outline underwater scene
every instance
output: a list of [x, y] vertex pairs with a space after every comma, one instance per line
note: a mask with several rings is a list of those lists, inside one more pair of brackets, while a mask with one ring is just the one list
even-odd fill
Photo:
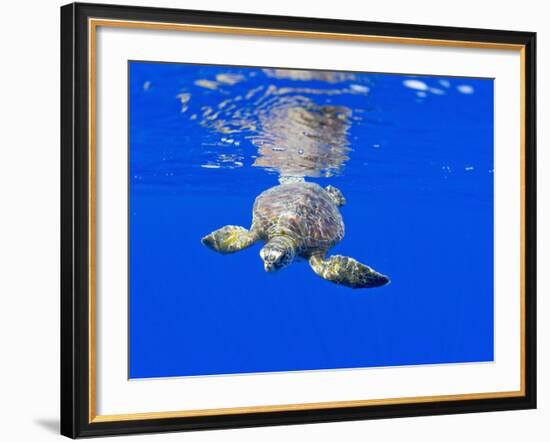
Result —
[[493, 79], [206, 65], [134, 61], [128, 62], [129, 153], [129, 374], [130, 379], [317, 370], [352, 369], [409, 365], [490, 362], [494, 359], [493, 278]]

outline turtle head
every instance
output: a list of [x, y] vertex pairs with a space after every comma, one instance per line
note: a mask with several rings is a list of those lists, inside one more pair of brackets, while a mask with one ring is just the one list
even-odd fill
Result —
[[295, 257], [295, 247], [294, 242], [290, 237], [282, 235], [283, 236], [277, 236], [269, 240], [267, 244], [260, 250], [260, 255], [264, 263], [264, 269], [268, 272], [273, 272], [281, 269], [292, 263]]

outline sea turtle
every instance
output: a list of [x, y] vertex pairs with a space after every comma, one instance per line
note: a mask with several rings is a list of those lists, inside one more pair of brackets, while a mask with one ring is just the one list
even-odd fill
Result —
[[330, 185], [324, 188], [313, 182], [299, 181], [284, 182], [265, 191], [256, 198], [253, 208], [253, 221], [249, 230], [239, 226], [227, 225], [202, 238], [203, 244], [220, 253], [233, 253], [244, 249], [259, 241], [267, 242], [260, 252], [266, 272], [272, 272], [278, 270], [301, 258], [307, 259], [314, 272], [326, 280], [352, 288], [367, 288], [383, 286], [389, 282], [389, 278], [352, 258], [340, 255], [326, 256], [328, 250], [344, 238], [344, 224], [338, 207], [344, 205], [346, 201], [341, 191]]

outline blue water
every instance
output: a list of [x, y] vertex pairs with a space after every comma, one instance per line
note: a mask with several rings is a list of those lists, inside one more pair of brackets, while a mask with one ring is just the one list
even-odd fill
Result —
[[[129, 377], [138, 378], [492, 361], [493, 354], [493, 80], [380, 74], [293, 72], [247, 68], [159, 63], [129, 62], [130, 153], [129, 258]], [[250, 226], [253, 200], [263, 191], [277, 184], [280, 175], [303, 176], [324, 186], [331, 183], [343, 192], [348, 202], [341, 210], [346, 227], [346, 237], [331, 252], [356, 258], [391, 278], [391, 284], [381, 288], [356, 290], [332, 284], [315, 275], [306, 262], [295, 263], [279, 272], [266, 274], [259, 256], [260, 244], [231, 255], [220, 255], [200, 244], [201, 237], [227, 224]]]

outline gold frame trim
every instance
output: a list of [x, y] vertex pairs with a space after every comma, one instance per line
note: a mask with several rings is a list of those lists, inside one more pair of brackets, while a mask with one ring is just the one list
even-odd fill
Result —
[[[525, 76], [525, 45], [482, 42], [430, 39], [302, 31], [257, 28], [132, 21], [88, 18], [89, 52], [88, 64], [89, 68], [89, 195], [89, 347], [89, 407], [88, 422], [93, 423], [223, 415], [230, 415], [251, 413], [306, 410], [383, 405], [408, 404], [434, 402], [522, 397], [526, 395], [525, 348], [526, 331], [525, 316], [525, 161], [525, 109], [526, 105]], [[516, 391], [477, 393], [344, 401], [224, 408], [105, 415], [96, 415], [96, 215], [96, 38], [97, 30], [99, 26], [106, 27], [127, 28], [246, 35], [319, 39], [378, 43], [491, 49], [519, 51], [520, 55], [520, 205], [520, 344], [520, 390]]]

